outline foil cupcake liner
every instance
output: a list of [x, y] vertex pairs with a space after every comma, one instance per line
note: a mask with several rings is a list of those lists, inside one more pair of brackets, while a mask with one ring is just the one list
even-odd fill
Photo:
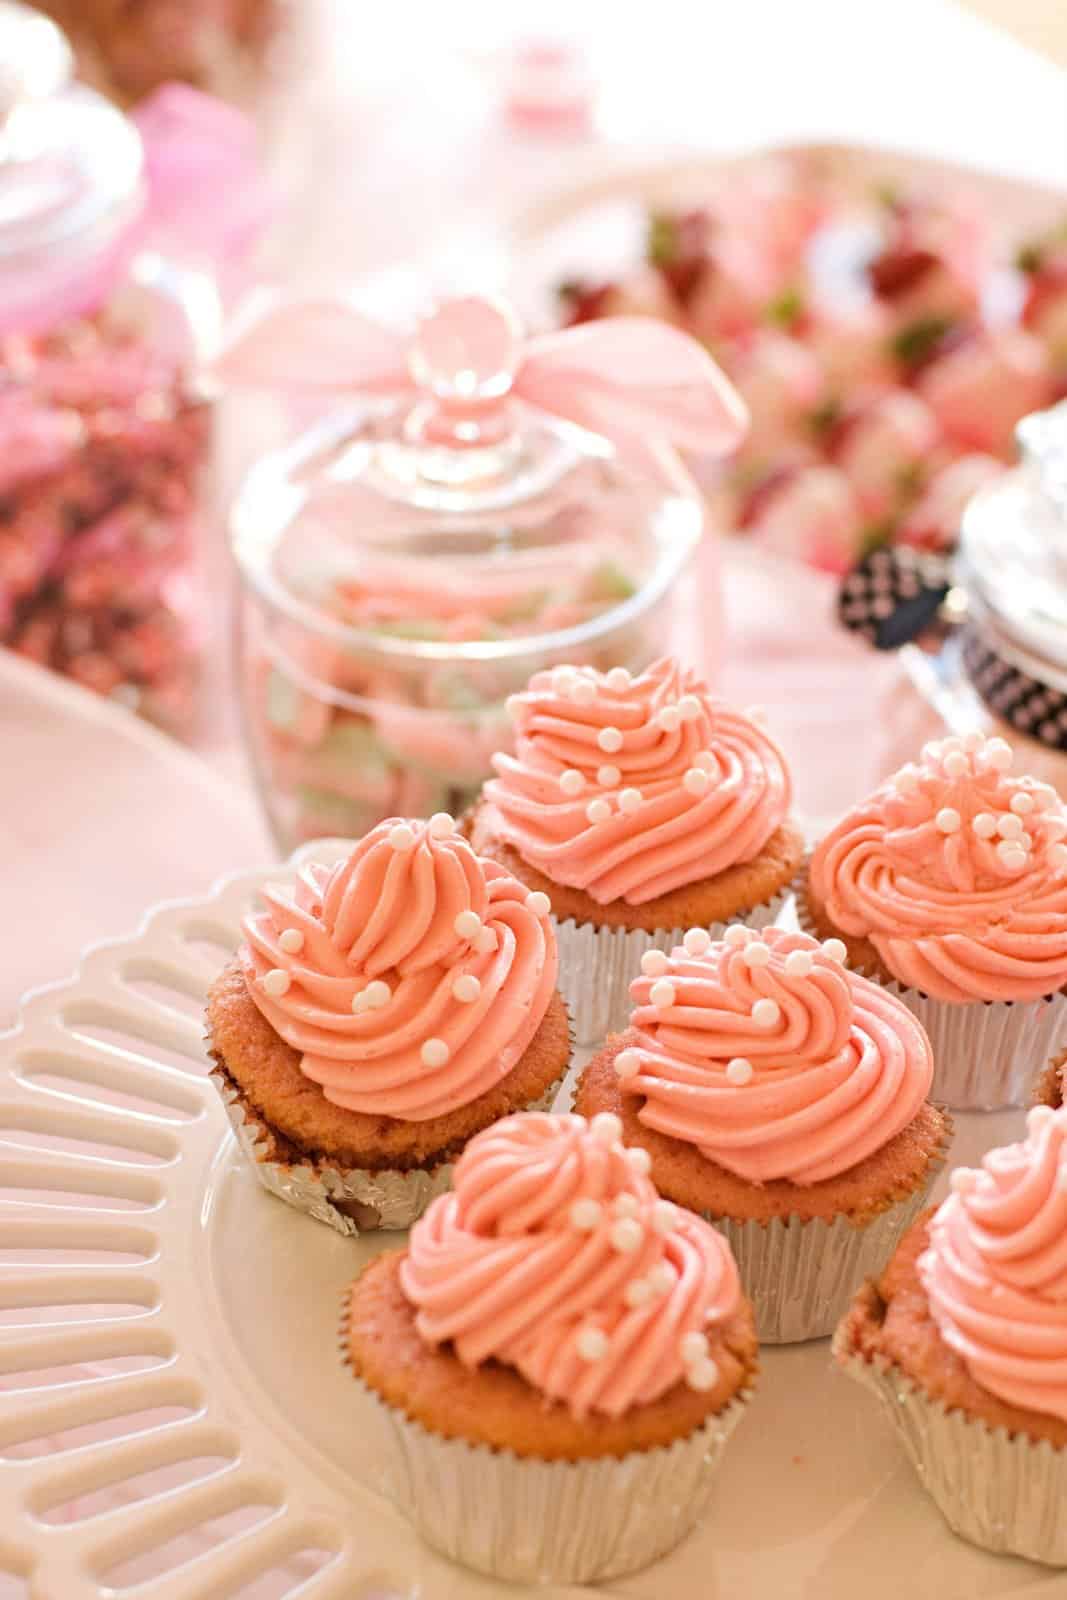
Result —
[[851, 1349], [843, 1326], [834, 1342], [834, 1353], [843, 1370], [877, 1395], [921, 1481], [952, 1530], [961, 1537], [997, 1554], [1012, 1554], [1049, 1565], [1067, 1567], [1067, 1449], [995, 1428], [958, 1410], [949, 1410], [892, 1364], [868, 1362]]
[[[933, 1049], [934, 1077], [929, 1098], [957, 1110], [996, 1110], [1030, 1103], [1035, 1077], [1050, 1059], [1062, 1052], [1067, 1042], [1067, 994], [1062, 992], [1036, 1001], [946, 1002], [857, 967], [859, 971], [900, 1000], [925, 1028]], [[802, 930], [818, 937], [806, 903], [806, 872], [795, 883], [797, 917]]]
[[[559, 954], [559, 989], [571, 1012], [577, 1046], [584, 1047], [599, 1045], [610, 1033], [623, 1031], [628, 1025], [632, 1006], [629, 993], [630, 981], [639, 974], [641, 958], [649, 949], [669, 952], [681, 943], [687, 928], [648, 932], [576, 923], [572, 917], [561, 922], [553, 918]], [[728, 920], [707, 925], [713, 939], [719, 939], [729, 924], [737, 921], [757, 930], [773, 924], [793, 891], [790, 886], [768, 901], [738, 913]]]
[[501, 1580], [524, 1583], [591, 1583], [620, 1577], [647, 1566], [679, 1544], [707, 1511], [719, 1457], [746, 1409], [749, 1391], [743, 1392], [697, 1430], [667, 1447], [625, 1455], [572, 1462], [541, 1460], [434, 1434], [387, 1403], [357, 1377], [366, 1402], [377, 1410], [386, 1443], [373, 1486], [390, 1499], [427, 1543], [456, 1563]]
[[[348, 1237], [380, 1229], [405, 1229], [421, 1216], [435, 1197], [451, 1188], [452, 1160], [431, 1167], [402, 1170], [345, 1168], [330, 1163], [328, 1159], [294, 1161], [284, 1160], [277, 1135], [253, 1109], [230, 1078], [220, 1069], [211, 1073], [225, 1108], [230, 1124], [258, 1182], [274, 1196]], [[518, 1110], [550, 1110], [563, 1081], [562, 1076], [535, 1102]]]
[[753, 1220], [739, 1221], [705, 1212], [705, 1218], [726, 1237], [736, 1260], [744, 1290], [753, 1305], [760, 1344], [787, 1344], [831, 1335], [863, 1281], [881, 1271], [901, 1238], [922, 1211], [944, 1155], [932, 1162], [921, 1188], [859, 1226], [842, 1216], [829, 1222], [792, 1216], [763, 1223]]

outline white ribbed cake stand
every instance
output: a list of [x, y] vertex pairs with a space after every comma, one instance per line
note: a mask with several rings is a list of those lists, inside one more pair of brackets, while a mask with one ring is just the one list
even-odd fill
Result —
[[[201, 1010], [208, 985], [237, 942], [239, 917], [255, 885], [290, 868], [229, 879], [201, 899], [157, 907], [133, 937], [88, 950], [75, 979], [34, 993], [0, 1050], [0, 1592], [43, 1600], [373, 1600], [465, 1600], [517, 1592], [460, 1571], [424, 1549], [374, 1489], [378, 1438], [356, 1389], [338, 1360], [336, 1334], [341, 1290], [369, 1253], [396, 1236], [348, 1240], [263, 1193], [246, 1168], [207, 1073]], [[768, 1352], [757, 1400], [727, 1452], [710, 1522], [671, 1558], [608, 1591], [645, 1600], [845, 1600], [897, 1600], [905, 1584], [913, 1600], [1061, 1595], [1067, 1579], [979, 1553], [949, 1535], [881, 1422], [872, 1397], [831, 1370], [827, 1343]], [[1017, 1129], [1018, 1115], [967, 1118], [960, 1154], [968, 1158]], [[310, 848], [329, 860], [337, 842]]]

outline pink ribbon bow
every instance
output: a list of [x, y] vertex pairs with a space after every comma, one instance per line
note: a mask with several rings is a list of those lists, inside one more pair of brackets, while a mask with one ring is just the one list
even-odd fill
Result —
[[409, 429], [428, 442], [460, 449], [490, 446], [508, 435], [514, 425], [516, 408], [526, 407], [576, 425], [612, 443], [618, 455], [676, 477], [663, 453], [664, 441], [694, 454], [723, 455], [738, 447], [749, 423], [743, 401], [700, 343], [667, 324], [644, 318], [612, 318], [526, 339], [511, 308], [499, 301], [469, 297], [446, 301], [419, 325], [413, 338], [382, 327], [341, 301], [290, 302], [266, 313], [231, 342], [214, 368], [224, 382], [243, 386], [410, 401]]

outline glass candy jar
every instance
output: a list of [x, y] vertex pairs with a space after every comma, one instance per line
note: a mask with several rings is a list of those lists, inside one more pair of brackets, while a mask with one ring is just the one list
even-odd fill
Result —
[[650, 442], [657, 434], [700, 449], [730, 449], [744, 431], [744, 409], [703, 350], [674, 330], [652, 323], [608, 324], [525, 342], [509, 310], [496, 302], [467, 299], [446, 303], [406, 338], [377, 327], [342, 305], [281, 308], [238, 339], [220, 364], [223, 380], [359, 396], [251, 470], [234, 506], [233, 543], [240, 576], [239, 658], [248, 740], [267, 811], [281, 847], [321, 834], [360, 835], [384, 815], [463, 811], [510, 735], [505, 703], [538, 669], [567, 661], [637, 669], [680, 642], [688, 566], [703, 529], [703, 507], [669, 450]]
[[[212, 260], [248, 242], [250, 211], [234, 195], [251, 181], [253, 158], [244, 119], [191, 90], [162, 91], [136, 125], [95, 92], [70, 80], [70, 53], [55, 25], [22, 5], [0, 3], [0, 643], [142, 711], [176, 732], [187, 726], [193, 707], [199, 601], [195, 591], [203, 469], [210, 445], [210, 407], [194, 375], [203, 350], [216, 339], [219, 319]], [[205, 193], [220, 220], [206, 224]]]

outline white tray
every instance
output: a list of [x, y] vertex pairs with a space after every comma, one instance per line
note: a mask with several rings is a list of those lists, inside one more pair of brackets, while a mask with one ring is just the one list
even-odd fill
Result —
[[[372, 1422], [335, 1354], [341, 1290], [366, 1257], [396, 1236], [349, 1241], [266, 1195], [245, 1168], [206, 1072], [201, 1009], [208, 984], [237, 941], [239, 917], [255, 885], [290, 868], [232, 877], [203, 898], [156, 907], [135, 936], [88, 950], [77, 977], [28, 998], [17, 1029], [0, 1039], [0, 1421], [0, 1594], [6, 1572], [25, 1578], [31, 1600], [231, 1600], [465, 1600], [517, 1592], [461, 1572], [424, 1549], [373, 1488], [377, 1444]], [[832, 1371], [826, 1342], [768, 1352], [752, 1411], [727, 1452], [711, 1520], [676, 1555], [607, 1592], [648, 1600], [847, 1600], [898, 1600], [905, 1583], [913, 1600], [1064, 1594], [1065, 1579], [1012, 1560], [994, 1559], [954, 1539], [926, 1499], [866, 1393]], [[956, 1154], [967, 1159], [1018, 1130], [1020, 1114], [962, 1117]]]

